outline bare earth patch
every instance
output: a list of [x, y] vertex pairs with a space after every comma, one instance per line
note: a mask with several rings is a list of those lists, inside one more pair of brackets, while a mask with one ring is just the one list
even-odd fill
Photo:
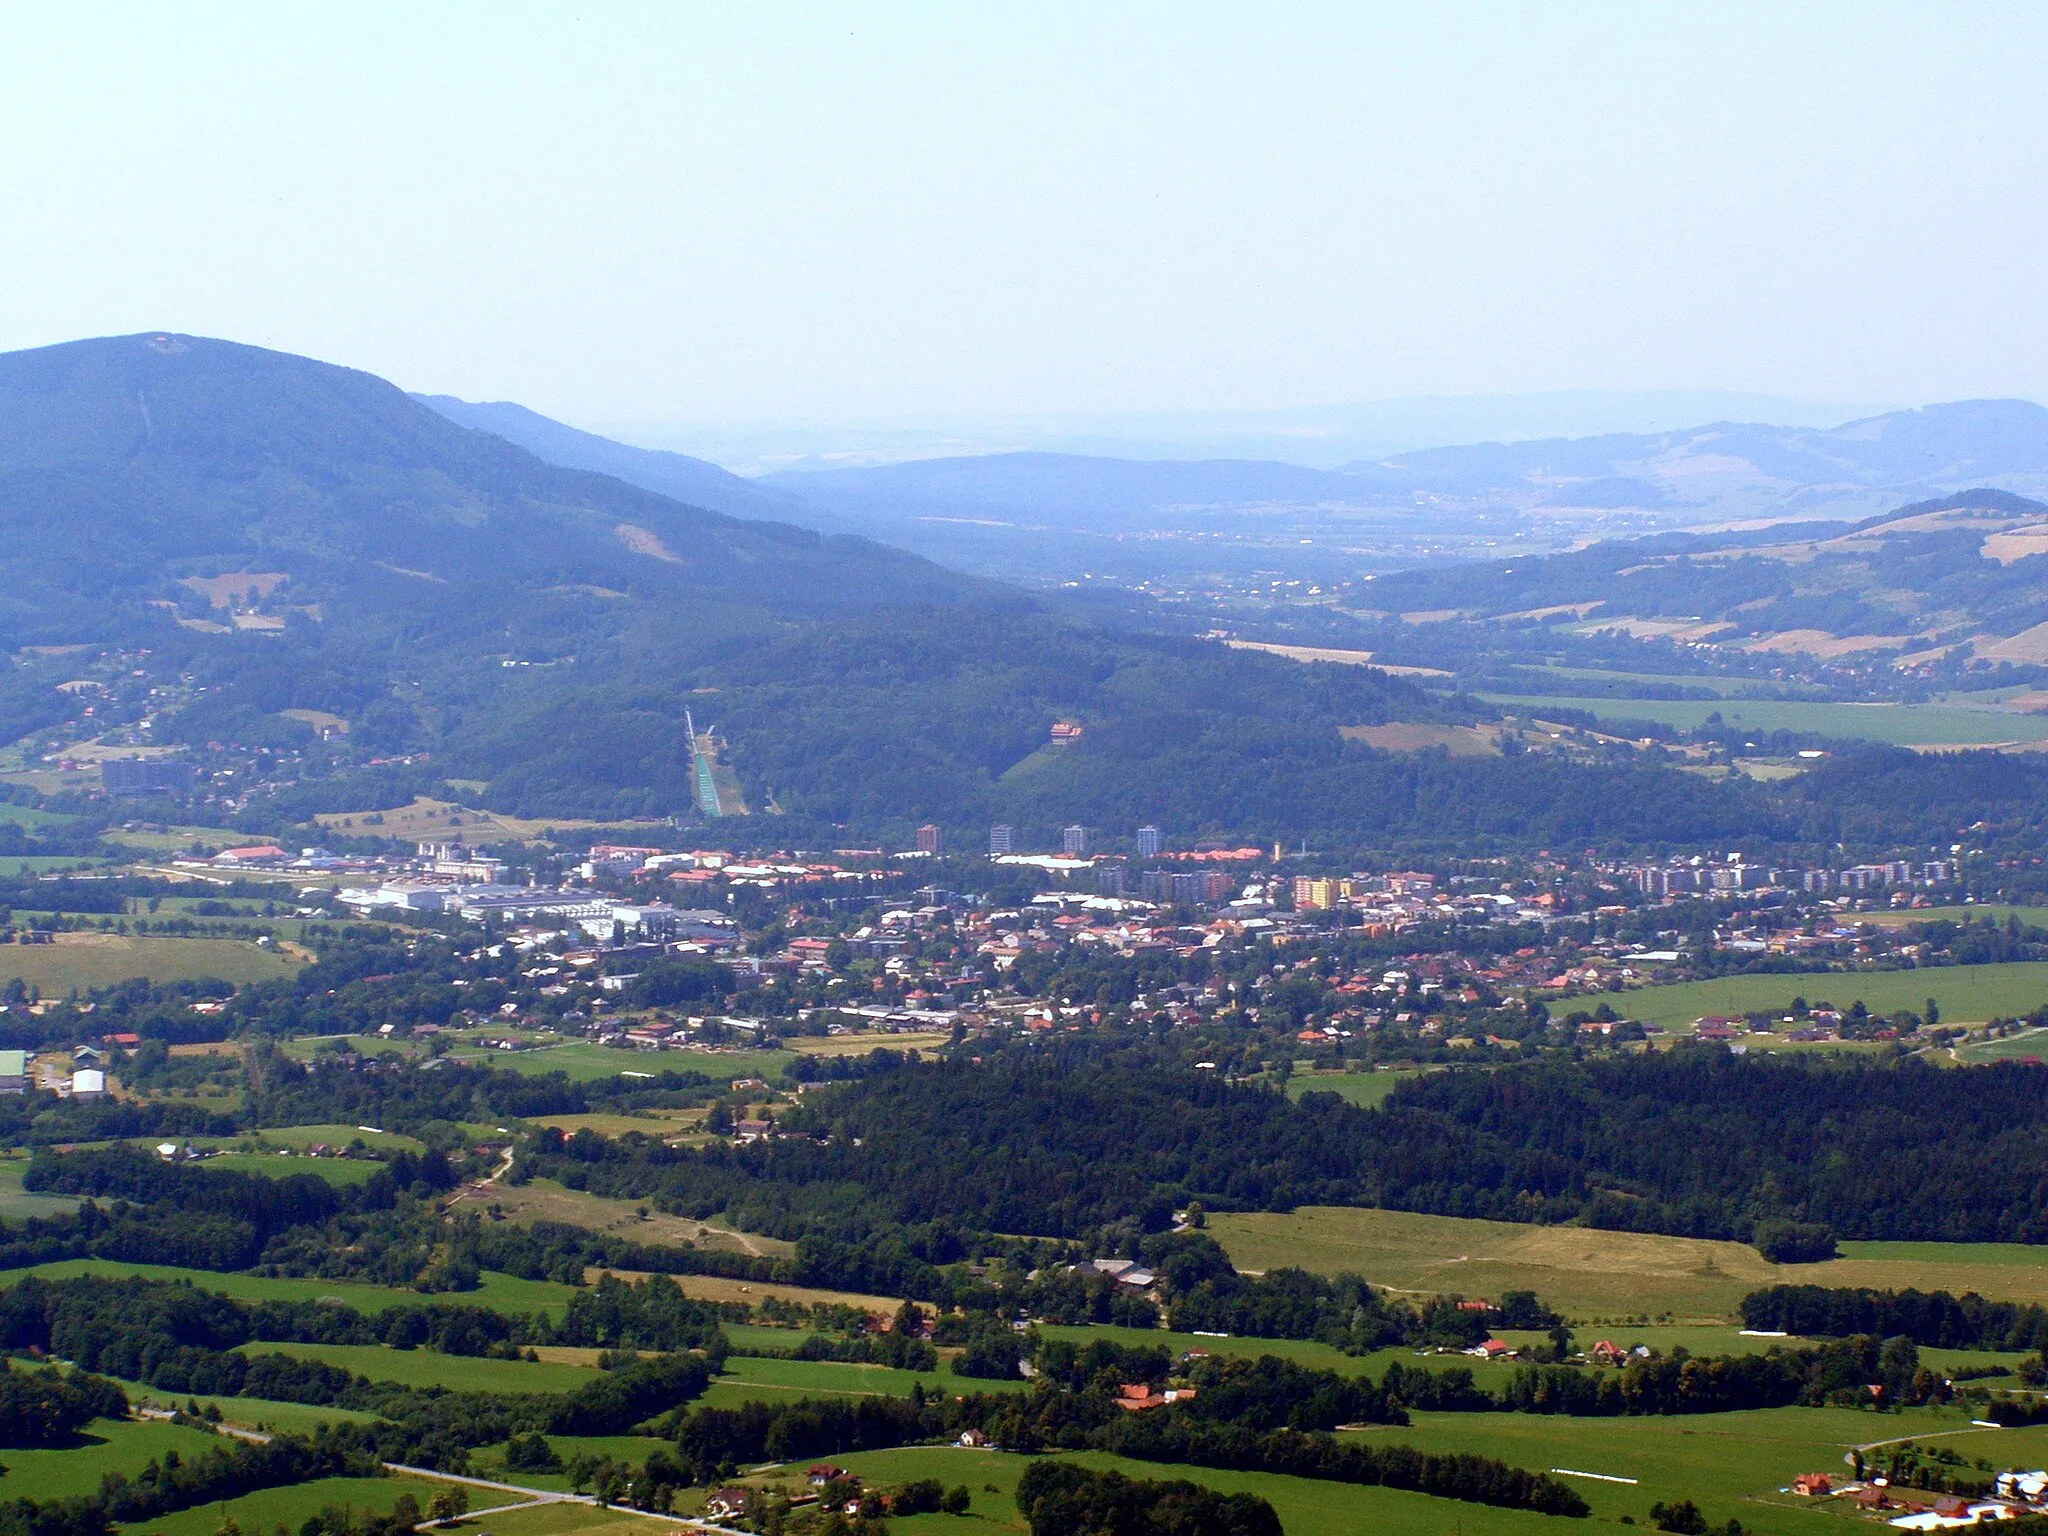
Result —
[[1981, 637], [1976, 641], [1975, 653], [1978, 658], [1990, 661], [2011, 661], [2017, 663], [2037, 663], [2048, 661], [2048, 622], [2030, 628], [2008, 638]]
[[1742, 649], [1757, 652], [1804, 654], [1826, 659], [1865, 650], [1897, 649], [1925, 636], [1867, 635], [1836, 636], [1820, 629], [1797, 629], [1775, 633], [1744, 643]]
[[522, 1185], [501, 1182], [490, 1189], [489, 1203], [501, 1206], [507, 1218], [516, 1222], [553, 1221], [650, 1244], [673, 1246], [689, 1243], [705, 1249], [742, 1252], [754, 1257], [784, 1257], [794, 1252], [794, 1244], [660, 1212], [650, 1207], [647, 1220], [639, 1220], [637, 1203], [573, 1191], [545, 1179]]
[[2004, 566], [2034, 555], [2048, 553], [2048, 523], [1987, 535], [1979, 551], [1984, 558], [1996, 560]]
[[496, 841], [525, 841], [544, 836], [548, 830], [578, 830], [609, 824], [586, 820], [566, 819], [541, 820], [517, 818], [422, 797], [405, 807], [375, 811], [323, 813], [315, 818], [322, 826], [350, 831], [364, 828], [365, 832], [406, 841], [440, 838], [476, 845]]
[[1449, 677], [1454, 674], [1441, 669], [1384, 663], [1374, 660], [1374, 653], [1369, 651], [1291, 645], [1230, 639], [1227, 643], [1233, 649], [1254, 650], [1303, 662], [1326, 662], [1335, 664], [1364, 666], [1393, 675]]
[[[900, 1298], [818, 1289], [791, 1285], [741, 1281], [712, 1276], [682, 1275], [668, 1277], [693, 1299], [724, 1302], [737, 1301], [756, 1306], [770, 1296], [805, 1305], [845, 1305], [880, 1314], [893, 1313], [900, 1305]], [[638, 1280], [649, 1278], [645, 1273], [626, 1270], [606, 1270], [593, 1268], [586, 1271], [586, 1283], [593, 1284], [605, 1273], [614, 1273], [625, 1279]]]
[[613, 530], [621, 543], [634, 552], [670, 563], [683, 564], [687, 563], [667, 547], [658, 535], [651, 530], [637, 525], [621, 523]]

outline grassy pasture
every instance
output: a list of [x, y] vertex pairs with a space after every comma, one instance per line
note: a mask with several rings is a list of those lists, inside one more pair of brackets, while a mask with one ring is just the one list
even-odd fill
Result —
[[404, 1150], [418, 1153], [425, 1150], [424, 1143], [406, 1135], [389, 1131], [371, 1131], [355, 1125], [329, 1123], [322, 1124], [269, 1128], [249, 1132], [246, 1139], [268, 1146], [279, 1146], [300, 1149], [319, 1143], [343, 1148], [359, 1138], [368, 1147], [381, 1152]]
[[[673, 1453], [673, 1442], [653, 1437], [620, 1435], [596, 1437], [545, 1436], [549, 1443], [565, 1464], [580, 1455], [607, 1456], [617, 1461], [639, 1464], [654, 1450], [663, 1449]], [[565, 1473], [508, 1472], [504, 1465], [505, 1446], [501, 1444], [472, 1452], [472, 1475], [557, 1492], [570, 1490], [570, 1481]]]
[[1007, 1383], [953, 1376], [950, 1372], [920, 1373], [876, 1365], [734, 1356], [728, 1360], [725, 1374], [718, 1379], [720, 1389], [740, 1388], [753, 1400], [779, 1401], [798, 1396], [907, 1396], [914, 1385], [922, 1385], [926, 1391], [943, 1390], [955, 1393], [979, 1391], [1027, 1390], [1029, 1384], [1021, 1380]]
[[4, 1497], [47, 1499], [91, 1491], [108, 1471], [132, 1477], [169, 1450], [187, 1459], [202, 1454], [216, 1443], [214, 1437], [198, 1430], [160, 1422], [96, 1420], [68, 1448], [10, 1449], [5, 1454]]
[[363, 837], [382, 837], [407, 842], [428, 838], [448, 838], [452, 834], [474, 845], [503, 841], [525, 841], [549, 837], [555, 831], [585, 830], [614, 824], [574, 819], [526, 820], [420, 796], [410, 806], [392, 809], [318, 814], [315, 819], [321, 826]]
[[1847, 1448], [1877, 1440], [1933, 1434], [1968, 1457], [1983, 1456], [2000, 1465], [2036, 1465], [2048, 1447], [2048, 1429], [1973, 1431], [1959, 1412], [1924, 1408], [1881, 1415], [1850, 1409], [1785, 1408], [1712, 1415], [1610, 1419], [1571, 1419], [1533, 1415], [1416, 1413], [1411, 1426], [1375, 1428], [1357, 1433], [1374, 1444], [1410, 1444], [1426, 1450], [1473, 1452], [1532, 1468], [1565, 1468], [1639, 1479], [1634, 1487], [1581, 1478], [1565, 1479], [1592, 1505], [1596, 1518], [1615, 1519], [1626, 1512], [1643, 1524], [1650, 1503], [1691, 1497], [1716, 1525], [1734, 1516], [1748, 1530], [1773, 1536], [1813, 1530], [1814, 1502], [1779, 1492], [1798, 1471], [1841, 1472]]
[[2030, 1057], [2048, 1059], [2048, 1029], [2027, 1029], [2017, 1034], [1962, 1046], [1954, 1052], [1959, 1061], [1974, 1064], [2005, 1060], [2018, 1060]]
[[[601, 1509], [588, 1504], [567, 1501], [527, 1507], [499, 1515], [479, 1507], [457, 1529], [466, 1536], [622, 1536], [628, 1531], [647, 1533], [652, 1527], [647, 1516], [614, 1509]], [[479, 1506], [515, 1499], [512, 1495], [472, 1489], [473, 1503]], [[540, 1486], [528, 1473], [509, 1481]]]
[[1531, 1289], [1582, 1326], [1596, 1319], [1642, 1315], [1699, 1321], [1735, 1321], [1744, 1294], [1777, 1283], [1977, 1292], [1993, 1299], [2048, 1302], [2048, 1250], [2001, 1244], [1843, 1243], [1843, 1257], [1821, 1264], [1778, 1266], [1742, 1244], [1568, 1227], [1543, 1227], [1355, 1208], [1305, 1207], [1289, 1214], [1241, 1213], [1212, 1215], [1209, 1229], [1241, 1269], [1267, 1270], [1292, 1264], [1326, 1273], [1349, 1269], [1399, 1291], [1495, 1298], [1508, 1289]]
[[[400, 1496], [409, 1492], [423, 1509], [441, 1484], [423, 1479], [392, 1477], [384, 1478], [331, 1478], [260, 1491], [218, 1503], [211, 1503], [117, 1529], [133, 1536], [214, 1536], [228, 1517], [243, 1531], [262, 1532], [281, 1526], [291, 1531], [327, 1506], [345, 1506], [363, 1513], [388, 1514]], [[472, 1490], [473, 1502], [480, 1505], [496, 1500], [513, 1501], [513, 1495], [494, 1495], [485, 1490]]]
[[13, 803], [0, 803], [0, 821], [31, 829], [39, 829], [70, 824], [78, 818], [69, 814], [52, 812]]
[[[1535, 1470], [1565, 1468], [1638, 1478], [1634, 1486], [1577, 1478], [1562, 1479], [1583, 1494], [1603, 1524], [1628, 1514], [1643, 1529], [1651, 1503], [1691, 1497], [1717, 1525], [1732, 1517], [1760, 1536], [1805, 1536], [1844, 1511], [1779, 1492], [1799, 1470], [1840, 1472], [1849, 1446], [1892, 1437], [1938, 1435], [1968, 1456], [1982, 1455], [2001, 1465], [2038, 1465], [2048, 1449], [2048, 1430], [1974, 1431], [1957, 1415], [1927, 1409], [1880, 1415], [1842, 1409], [1791, 1409], [1705, 1416], [1595, 1420], [1519, 1415], [1417, 1414], [1414, 1425], [1363, 1431], [1372, 1442], [1487, 1455]], [[1269, 1500], [1289, 1533], [1414, 1533], [1418, 1536], [1507, 1536], [1559, 1528], [1550, 1517], [1394, 1491], [1287, 1477], [1122, 1460], [1093, 1452], [1075, 1456], [1083, 1464], [1146, 1479], [1185, 1479], [1226, 1492], [1249, 1491]], [[1008, 1530], [1026, 1528], [1014, 1505], [1015, 1485], [1032, 1459], [998, 1452], [921, 1447], [843, 1455], [833, 1460], [872, 1481], [891, 1484], [928, 1476], [971, 1488], [973, 1517]], [[938, 1536], [959, 1529], [958, 1518], [934, 1515], [891, 1523], [911, 1536]], [[790, 1476], [782, 1469], [755, 1480]]]
[[1887, 927], [1901, 927], [1909, 924], [1945, 920], [1961, 923], [1990, 920], [2002, 926], [2010, 918], [2017, 918], [2022, 925], [2048, 926], [2048, 907], [2033, 907], [1986, 903], [1891, 910], [1856, 914], [1853, 921]]
[[460, 1386], [467, 1390], [510, 1393], [556, 1393], [572, 1391], [598, 1378], [595, 1368], [569, 1364], [450, 1356], [427, 1350], [399, 1350], [377, 1345], [348, 1345], [257, 1342], [238, 1347], [244, 1355], [279, 1353], [302, 1359], [316, 1359], [375, 1381], [388, 1381], [411, 1387]]
[[[240, 1427], [308, 1433], [324, 1423], [375, 1423], [376, 1415], [367, 1412], [249, 1397], [225, 1396], [198, 1396], [202, 1408], [210, 1404], [218, 1409], [224, 1422]], [[192, 1399], [192, 1394], [168, 1393], [141, 1383], [121, 1380], [132, 1404], [176, 1410]]]
[[224, 1152], [199, 1164], [202, 1169], [226, 1172], [243, 1172], [270, 1178], [282, 1178], [299, 1174], [311, 1174], [339, 1187], [350, 1187], [364, 1183], [383, 1167], [382, 1163], [371, 1159], [314, 1158], [302, 1156], [283, 1156], [276, 1152], [264, 1153]]
[[1905, 1009], [1919, 1014], [1930, 995], [1937, 1000], [1944, 1022], [1983, 1022], [1995, 1017], [2020, 1017], [2048, 1001], [2048, 962], [2016, 962], [1990, 965], [1938, 967], [1911, 970], [1797, 975], [1749, 975], [1648, 987], [1589, 1001], [1606, 1000], [1627, 1018], [1669, 1026], [1688, 1025], [1701, 1016], [1739, 1016], [1754, 1010], [1782, 1018], [1796, 996], [1816, 1005], [1825, 1000], [1845, 1010], [1860, 999], [1873, 1014]]
[[[1431, 1370], [1469, 1369], [1481, 1387], [1498, 1388], [1525, 1362], [1513, 1360], [1488, 1361], [1457, 1354], [1418, 1354], [1402, 1345], [1353, 1356], [1316, 1341], [1211, 1336], [1130, 1328], [1052, 1325], [1039, 1327], [1041, 1334], [1085, 1346], [1094, 1339], [1106, 1339], [1126, 1347], [1165, 1348], [1177, 1355], [1185, 1350], [1204, 1350], [1214, 1355], [1253, 1358], [1273, 1356], [1310, 1368], [1352, 1376], [1380, 1376], [1390, 1363]], [[1604, 1338], [1628, 1349], [1642, 1343], [1662, 1355], [1681, 1347], [1697, 1357], [1761, 1354], [1774, 1347], [1801, 1347], [1807, 1340], [1744, 1337], [1733, 1323], [1714, 1325], [1589, 1325], [1578, 1330], [1577, 1345], [1583, 1349]], [[1980, 1351], [1923, 1349], [1920, 1357], [1932, 1370], [1947, 1371], [1990, 1365], [2013, 1368], [2026, 1357]], [[1520, 1350], [1547, 1342], [1545, 1333], [1504, 1331], [1499, 1336]]]
[[[793, 1285], [743, 1281], [707, 1275], [681, 1275], [669, 1277], [690, 1297], [710, 1301], [739, 1301], [755, 1307], [770, 1296], [807, 1305], [846, 1305], [876, 1314], [892, 1314], [901, 1304], [901, 1298], [811, 1288]], [[634, 1281], [648, 1278], [647, 1271], [586, 1269], [585, 1281], [593, 1285], [602, 1274], [609, 1272]]]
[[790, 1052], [693, 1050], [627, 1051], [578, 1040], [528, 1051], [506, 1052], [456, 1046], [447, 1053], [452, 1059], [474, 1063], [487, 1061], [503, 1069], [537, 1075], [560, 1071], [576, 1082], [595, 1081], [630, 1072], [658, 1076], [665, 1072], [700, 1072], [714, 1082], [748, 1076], [773, 1077], [794, 1058]]
[[0, 1272], [0, 1286], [9, 1286], [31, 1275], [53, 1280], [88, 1274], [189, 1282], [201, 1290], [222, 1293], [243, 1301], [283, 1300], [308, 1301], [332, 1297], [368, 1315], [395, 1305], [442, 1300], [490, 1307], [505, 1312], [547, 1312], [559, 1316], [575, 1289], [555, 1282], [526, 1280], [496, 1272], [485, 1272], [479, 1289], [437, 1297], [368, 1283], [322, 1279], [274, 1278], [254, 1275], [132, 1263], [102, 1259], [74, 1259]]
[[23, 1190], [22, 1184], [28, 1165], [27, 1158], [18, 1155], [0, 1157], [0, 1218], [12, 1220], [69, 1213], [77, 1209], [80, 1202], [77, 1197], [31, 1193]]
[[1334, 1092], [1351, 1104], [1374, 1109], [1384, 1102], [1401, 1083], [1420, 1074], [1410, 1071], [1393, 1070], [1361, 1073], [1330, 1072], [1297, 1074], [1288, 1080], [1287, 1091], [1291, 1099], [1298, 1100], [1308, 1092]]
[[0, 982], [16, 978], [52, 997], [99, 988], [138, 977], [161, 983], [212, 978], [236, 984], [287, 978], [300, 967], [294, 958], [246, 940], [119, 935], [81, 932], [57, 935], [52, 945], [0, 945]]
[[1700, 727], [1711, 713], [1719, 712], [1728, 724], [1764, 732], [1785, 730], [1850, 740], [1866, 740], [1904, 746], [1975, 746], [2048, 740], [2048, 718], [2011, 711], [1953, 705], [1813, 703], [1734, 698], [1674, 701], [1618, 698], [1609, 696], [1537, 697], [1487, 693], [1478, 696], [1519, 713], [1554, 719], [1545, 712], [1571, 708], [1594, 714], [1606, 730], [1613, 721], [1647, 720], [1685, 730]]
[[[1116, 1470], [1139, 1480], [1188, 1480], [1226, 1493], [1249, 1492], [1269, 1500], [1290, 1536], [1380, 1536], [1391, 1531], [1406, 1536], [1506, 1536], [1511, 1533], [1533, 1536], [1559, 1526], [1551, 1517], [1435, 1498], [1420, 1494], [1258, 1473], [1244, 1473], [1129, 1460], [1094, 1452], [1062, 1453], [1091, 1468]], [[1015, 1506], [1015, 1487], [1035, 1459], [1010, 1453], [947, 1447], [914, 1447], [834, 1456], [833, 1461], [871, 1481], [889, 1485], [932, 1476], [948, 1486], [965, 1484], [972, 1494], [969, 1523], [956, 1516], [924, 1515], [890, 1522], [891, 1531], [916, 1536], [956, 1536], [963, 1530], [1025, 1531], [1028, 1526]], [[756, 1482], [789, 1477], [800, 1468], [756, 1478]]]

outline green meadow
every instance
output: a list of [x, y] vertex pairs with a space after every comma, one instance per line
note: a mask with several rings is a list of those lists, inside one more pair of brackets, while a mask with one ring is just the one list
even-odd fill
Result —
[[1797, 975], [1749, 975], [1642, 988], [1601, 998], [1626, 1017], [1671, 1028], [1708, 1016], [1739, 1017], [1754, 1010], [1782, 1018], [1796, 996], [1816, 1006], [1825, 1001], [1844, 1010], [1861, 1000], [1872, 1013], [1921, 1012], [1930, 995], [1937, 1001], [1944, 1022], [1983, 1022], [1995, 1017], [2020, 1017], [2048, 1002], [2048, 962], [2017, 962], [2000, 964]]
[[1670, 1322], [1735, 1322], [1743, 1296], [1766, 1285], [1789, 1284], [1977, 1292], [1993, 1299], [2048, 1303], [2048, 1251], [2007, 1244], [1843, 1243], [1839, 1259], [1814, 1264], [1774, 1266], [1746, 1244], [1564, 1226], [1541, 1226], [1348, 1207], [1303, 1207], [1288, 1213], [1217, 1213], [1208, 1228], [1240, 1269], [1260, 1272], [1293, 1265], [1324, 1273], [1351, 1271], [1398, 1292], [1496, 1298], [1505, 1290], [1531, 1289], [1578, 1324], [1638, 1316]]
[[1933, 1437], [1971, 1458], [1983, 1456], [1998, 1465], [2039, 1465], [2048, 1452], [2048, 1427], [1989, 1431], [1972, 1429], [1961, 1411], [1925, 1409], [1880, 1413], [1849, 1409], [1784, 1408], [1695, 1416], [1577, 1419], [1536, 1415], [1415, 1413], [1409, 1427], [1376, 1427], [1355, 1433], [1374, 1444], [1407, 1444], [1426, 1450], [1480, 1453], [1533, 1469], [1563, 1468], [1637, 1480], [1632, 1486], [1584, 1478], [1567, 1478], [1602, 1519], [1614, 1520], [1625, 1514], [1645, 1525], [1649, 1504], [1691, 1497], [1717, 1526], [1731, 1517], [1764, 1536], [1811, 1531], [1815, 1508], [1811, 1501], [1781, 1492], [1800, 1471], [1842, 1473], [1848, 1449], [1886, 1439]]
[[546, 1311], [558, 1315], [577, 1288], [552, 1282], [527, 1280], [487, 1270], [478, 1289], [431, 1298], [412, 1291], [359, 1282], [318, 1279], [278, 1278], [98, 1259], [61, 1260], [0, 1273], [0, 1287], [31, 1275], [55, 1279], [91, 1274], [188, 1281], [200, 1289], [223, 1293], [242, 1301], [285, 1300], [304, 1301], [334, 1298], [362, 1312], [375, 1313], [395, 1305], [440, 1299], [463, 1302], [512, 1313]]
[[[382, 1478], [332, 1478], [256, 1492], [234, 1499], [200, 1506], [117, 1529], [132, 1536], [216, 1536], [229, 1518], [243, 1531], [296, 1530], [305, 1520], [331, 1506], [380, 1515], [388, 1513], [401, 1495], [410, 1493], [423, 1509], [442, 1484], [424, 1479], [390, 1477]], [[513, 1496], [472, 1489], [472, 1504], [480, 1507]]]
[[0, 1479], [0, 1498], [52, 1499], [92, 1490], [106, 1473], [117, 1472], [132, 1478], [152, 1461], [174, 1451], [186, 1459], [203, 1453], [217, 1442], [214, 1437], [202, 1431], [161, 1422], [95, 1420], [68, 1448], [10, 1449], [4, 1453], [5, 1474]]
[[1726, 723], [1763, 733], [1783, 730], [1848, 740], [1864, 740], [1904, 746], [1963, 746], [2048, 741], [2048, 716], [1957, 705], [1816, 703], [1730, 698], [1714, 700], [1650, 700], [1593, 695], [1562, 697], [1485, 693], [1478, 696], [1520, 716], [1554, 718], [1545, 711], [1576, 710], [1595, 715], [1605, 730], [1615, 722], [1648, 721], [1683, 730], [1698, 729], [1710, 714], [1719, 713]]
[[1400, 1084], [1419, 1074], [1413, 1071], [1391, 1070], [1360, 1073], [1326, 1072], [1300, 1072], [1288, 1078], [1287, 1091], [1290, 1097], [1297, 1100], [1309, 1092], [1333, 1092], [1348, 1102], [1366, 1108], [1376, 1108], [1385, 1101]]
[[411, 1387], [459, 1387], [471, 1391], [516, 1393], [558, 1393], [572, 1391], [598, 1378], [596, 1367], [448, 1355], [428, 1350], [399, 1350], [377, 1345], [344, 1345], [279, 1342], [256, 1342], [239, 1346], [244, 1355], [279, 1353], [302, 1359], [316, 1359], [378, 1382], [392, 1382]]

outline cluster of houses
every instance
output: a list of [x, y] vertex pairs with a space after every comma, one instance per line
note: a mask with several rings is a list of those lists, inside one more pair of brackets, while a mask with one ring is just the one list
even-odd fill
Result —
[[[815, 1463], [804, 1469], [804, 1489], [786, 1496], [789, 1509], [816, 1509], [822, 1514], [874, 1519], [896, 1513], [893, 1494], [889, 1489], [867, 1487], [858, 1474], [830, 1463]], [[706, 1500], [703, 1513], [711, 1520], [727, 1520], [759, 1516], [765, 1495], [763, 1489], [741, 1485], [729, 1485], [714, 1490]], [[956, 1441], [961, 1447], [988, 1448], [987, 1440], [979, 1431], [969, 1429]]]
[[2043, 1513], [2048, 1504], [2048, 1471], [2011, 1471], [1997, 1476], [1992, 1497], [1934, 1493], [1888, 1484], [1885, 1478], [1839, 1479], [1825, 1472], [1799, 1473], [1786, 1491], [1804, 1497], [1841, 1499], [1863, 1513], [1883, 1517], [1889, 1526], [1905, 1530], [1956, 1529]]

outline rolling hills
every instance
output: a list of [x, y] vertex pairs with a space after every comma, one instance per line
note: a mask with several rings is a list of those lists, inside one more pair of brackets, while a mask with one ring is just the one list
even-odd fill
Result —
[[[1051, 581], [1105, 573], [1129, 580], [1244, 579], [1261, 570], [1324, 580], [1509, 552], [1519, 555], [1570, 550], [1592, 538], [1631, 537], [1733, 521], [1808, 519], [1834, 524], [1975, 486], [2048, 496], [2048, 411], [2028, 401], [1961, 401], [1867, 417], [1827, 429], [1729, 420], [1664, 431], [1453, 444], [1316, 467], [1279, 458], [1115, 457], [1097, 453], [1019, 451], [920, 458], [864, 467], [806, 467], [743, 480], [699, 459], [615, 443], [514, 406], [421, 396], [425, 403], [463, 424], [498, 433], [554, 464], [611, 473], [635, 485], [743, 516], [772, 516], [827, 530], [868, 534], [967, 571]], [[1313, 456], [1323, 439], [1307, 436], [1301, 451]]]
[[[15, 665], [0, 675], [0, 719], [44, 756], [151, 745], [191, 750], [216, 768], [200, 796], [254, 831], [432, 792], [527, 818], [690, 815], [684, 711], [715, 734], [750, 807], [772, 819], [728, 836], [789, 847], [900, 837], [929, 819], [974, 842], [987, 821], [1008, 820], [1041, 847], [1074, 821], [1113, 841], [1147, 820], [1192, 835], [1402, 849], [1498, 849], [1595, 841], [1632, 847], [1801, 834], [1811, 819], [1747, 785], [1713, 782], [1617, 745], [1587, 749], [1538, 734], [1528, 754], [1460, 760], [1429, 751], [1397, 757], [1358, 740], [1360, 726], [1471, 724], [1494, 708], [1365, 666], [1310, 663], [1099, 617], [866, 540], [710, 511], [594, 471], [556, 466], [359, 372], [219, 341], [159, 334], [83, 342], [0, 358], [0, 633]], [[671, 483], [734, 493], [714, 472], [683, 462]], [[1180, 469], [1145, 472], [1171, 491]]]
[[[1445, 706], [1403, 683], [1354, 669], [1328, 677], [1199, 642], [1111, 633], [1049, 614], [1034, 598], [866, 540], [725, 516], [597, 474], [550, 465], [496, 435], [465, 428], [371, 375], [221, 341], [159, 334], [82, 342], [0, 358], [0, 641], [21, 660], [9, 683], [47, 705], [68, 666], [29, 648], [117, 646], [135, 664], [117, 688], [97, 680], [60, 712], [110, 739], [306, 754], [302, 777], [345, 773], [371, 754], [425, 756], [435, 771], [476, 782], [491, 807], [540, 815], [659, 815], [687, 808], [683, 706], [722, 733], [751, 803], [834, 824], [980, 818], [1000, 802], [1044, 800], [1054, 824], [1103, 799], [1101, 785], [1175, 745], [1271, 755], [1287, 741], [1338, 760], [1341, 724], [1444, 716]], [[1048, 757], [1049, 726], [1065, 717], [1090, 728], [1084, 751]], [[306, 715], [339, 721], [348, 737], [314, 747]], [[1199, 814], [1223, 823], [1240, 815], [1212, 784]], [[315, 810], [358, 791], [343, 783], [293, 804]]]

